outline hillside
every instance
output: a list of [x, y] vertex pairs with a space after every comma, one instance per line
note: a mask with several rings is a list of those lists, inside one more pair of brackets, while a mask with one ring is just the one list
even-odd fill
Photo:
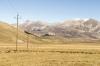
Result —
[[[17, 32], [16, 29], [17, 31], [16, 27], [14, 27], [11, 25], [0, 21], [0, 43], [16, 43], [16, 34]], [[27, 35], [23, 30], [19, 29], [18, 30], [18, 43], [23, 43], [23, 44], [27, 42]], [[36, 37], [32, 35], [29, 35], [29, 43], [34, 43], [39, 42], [40, 38]], [[38, 39], [34, 39], [34, 37], [36, 38]]]

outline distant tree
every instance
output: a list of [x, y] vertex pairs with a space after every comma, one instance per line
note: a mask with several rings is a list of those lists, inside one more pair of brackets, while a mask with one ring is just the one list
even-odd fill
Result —
[[30, 34], [32, 34], [26, 31], [24, 31], [25, 33]]
[[49, 36], [49, 34], [45, 34], [44, 36]]

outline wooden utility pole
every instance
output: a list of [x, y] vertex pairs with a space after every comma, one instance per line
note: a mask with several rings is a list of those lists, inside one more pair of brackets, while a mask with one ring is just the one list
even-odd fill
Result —
[[31, 49], [33, 44], [31, 43], [33, 43], [32, 40], [32, 34], [30, 36], [31, 38], [30, 39], [31, 47]]
[[16, 40], [16, 51], [17, 51], [18, 39], [18, 19], [22, 18], [21, 17], [19, 18], [18, 12], [17, 14], [17, 18], [13, 17], [16, 19], [17, 19], [17, 29]]
[[40, 44], [40, 34], [38, 34], [39, 40], [39, 46]]
[[35, 35], [34, 37], [34, 46], [35, 44]]
[[29, 28], [28, 26], [28, 30], [27, 39], [27, 50], [28, 48], [28, 42], [29, 34], [28, 36], [29, 32]]

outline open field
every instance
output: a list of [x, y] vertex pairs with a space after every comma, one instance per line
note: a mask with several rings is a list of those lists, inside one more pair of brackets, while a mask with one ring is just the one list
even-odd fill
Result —
[[41, 44], [43, 45], [35, 44], [29, 44], [29, 48], [27, 51], [27, 44], [18, 44], [18, 51], [14, 50], [16, 49], [16, 44], [8, 44], [0, 43], [0, 66], [99, 66], [100, 64], [100, 44], [98, 43], [75, 43], [59, 44]]

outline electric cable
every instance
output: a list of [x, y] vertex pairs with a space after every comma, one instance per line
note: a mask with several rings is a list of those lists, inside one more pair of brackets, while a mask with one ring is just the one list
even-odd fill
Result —
[[14, 7], [10, 1], [11, 0], [8, 0], [8, 1], [12, 7], [15, 11], [17, 13], [18, 13], [16, 9]]
[[1, 2], [10, 13], [14, 16], [11, 12], [1, 0], [0, 0]]

